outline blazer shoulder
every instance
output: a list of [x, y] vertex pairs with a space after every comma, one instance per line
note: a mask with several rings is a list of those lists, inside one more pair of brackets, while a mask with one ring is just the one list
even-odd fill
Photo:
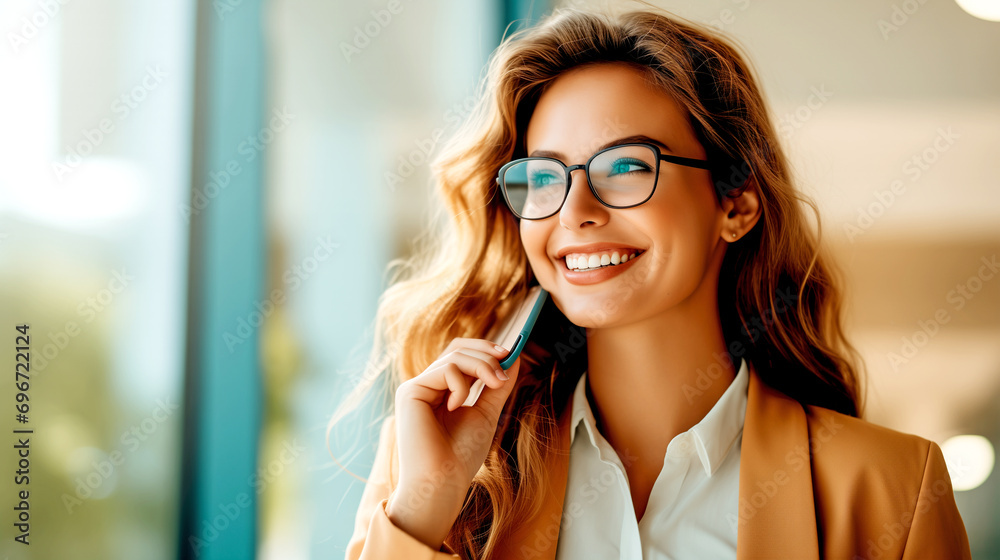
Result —
[[900, 432], [827, 409], [806, 405], [815, 503], [825, 557], [845, 557], [863, 551], [871, 558], [969, 558], [968, 538], [955, 502], [950, 476], [942, 452], [936, 443], [916, 435]]
[[806, 405], [810, 449], [815, 461], [835, 461], [842, 470], [853, 467], [869, 469], [876, 463], [881, 463], [898, 475], [902, 471], [918, 477], [923, 473], [932, 446], [937, 446], [933, 442], [917, 435], [901, 432], [835, 411], [811, 405]]
[[[808, 445], [816, 494], [821, 502], [853, 500], [866, 493], [872, 499], [883, 503], [894, 502], [893, 509], [912, 506], [930, 465], [947, 473], [941, 451], [935, 443], [916, 435], [900, 432], [857, 418], [824, 408], [807, 405]], [[952, 491], [948, 478], [948, 493]]]

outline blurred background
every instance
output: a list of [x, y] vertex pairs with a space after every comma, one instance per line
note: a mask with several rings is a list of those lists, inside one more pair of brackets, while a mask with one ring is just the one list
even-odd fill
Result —
[[[337, 466], [334, 456], [362, 477], [371, 469], [383, 402], [369, 402], [326, 438], [330, 414], [365, 374], [372, 321], [389, 259], [407, 255], [428, 221], [431, 186], [427, 162], [470, 111], [485, 62], [507, 27], [529, 24], [556, 7], [602, 5], [591, 2], [230, 0], [164, 2], [112, 0], [10, 0], [0, 3], [0, 131], [0, 324], [7, 333], [0, 360], [12, 378], [18, 325], [29, 326], [31, 366], [27, 422], [15, 419], [16, 387], [6, 381], [1, 396], [7, 429], [30, 429], [30, 483], [15, 484], [17, 433], [4, 443], [0, 556], [12, 559], [341, 558], [364, 485]], [[790, 0], [658, 1], [653, 4], [730, 33], [750, 53], [801, 186], [820, 206], [823, 236], [848, 276], [848, 329], [868, 364], [868, 419], [942, 444], [975, 558], [1000, 558], [1000, 484], [992, 468], [1000, 433], [1000, 182], [995, 167], [1000, 139], [1000, 15], [997, 1], [889, 0], [798, 2]], [[30, 546], [16, 542], [16, 492], [29, 490]]]

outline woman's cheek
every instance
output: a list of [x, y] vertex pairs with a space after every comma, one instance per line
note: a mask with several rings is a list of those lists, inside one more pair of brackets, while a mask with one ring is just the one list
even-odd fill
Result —
[[546, 274], [545, 267], [548, 260], [545, 250], [544, 240], [534, 228], [523, 223], [520, 229], [522, 244], [528, 259], [530, 265], [536, 274]]
[[542, 287], [548, 290], [552, 288], [551, 283], [553, 276], [552, 266], [549, 260], [543, 255], [538, 254], [537, 252], [528, 253], [529, 264], [536, 278]]

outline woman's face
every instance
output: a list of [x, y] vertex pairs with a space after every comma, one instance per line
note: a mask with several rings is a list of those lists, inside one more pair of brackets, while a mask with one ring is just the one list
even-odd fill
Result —
[[[678, 166], [662, 160], [655, 190], [648, 202], [632, 208], [616, 209], [603, 206], [588, 188], [584, 170], [573, 170], [570, 191], [559, 213], [542, 220], [520, 220], [520, 236], [530, 264], [541, 286], [548, 291], [556, 304], [573, 324], [590, 328], [617, 326], [647, 319], [683, 305], [700, 289], [711, 289], [714, 299], [718, 273], [726, 245], [723, 228], [725, 215], [716, 198], [708, 170]], [[626, 64], [608, 63], [575, 68], [558, 77], [541, 96], [529, 122], [526, 137], [528, 155], [555, 157], [568, 166], [586, 163], [589, 157], [607, 144], [644, 141], [658, 144], [662, 153], [703, 160], [706, 153], [696, 137], [686, 112], [670, 97], [647, 84], [640, 71]], [[590, 255], [613, 255], [638, 255], [623, 263], [582, 270], [568, 269], [566, 255], [578, 264], [581, 256], [591, 263]]]

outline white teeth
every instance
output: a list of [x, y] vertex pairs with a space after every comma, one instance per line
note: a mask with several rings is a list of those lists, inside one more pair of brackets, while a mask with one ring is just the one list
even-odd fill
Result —
[[566, 268], [573, 270], [586, 270], [599, 268], [605, 266], [621, 264], [635, 258], [637, 254], [620, 253], [616, 251], [610, 254], [595, 254], [576, 256], [565, 256]]

